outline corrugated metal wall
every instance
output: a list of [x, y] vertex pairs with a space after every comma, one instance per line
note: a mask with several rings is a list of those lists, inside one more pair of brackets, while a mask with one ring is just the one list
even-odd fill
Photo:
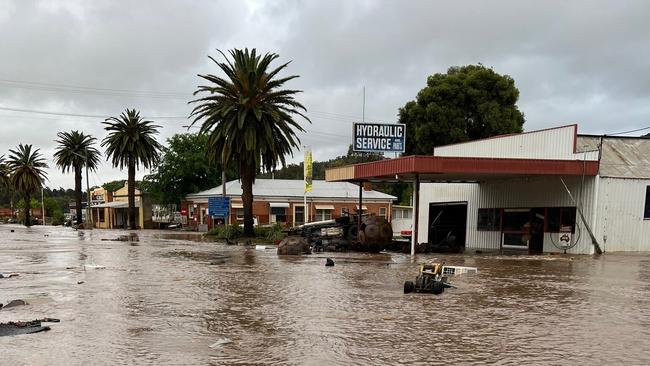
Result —
[[[428, 213], [429, 204], [438, 202], [468, 201], [467, 238], [467, 248], [486, 249], [500, 249], [501, 232], [477, 231], [478, 208], [515, 208], [548, 207], [575, 206], [562, 184], [559, 177], [535, 177], [503, 180], [494, 180], [478, 183], [434, 183], [421, 185], [420, 215], [419, 222], [419, 242], [427, 241], [429, 220]], [[574, 196], [579, 202], [584, 214], [590, 225], [594, 226], [593, 208], [596, 177], [585, 177], [583, 185], [581, 177], [565, 177], [564, 180]], [[593, 247], [587, 231], [579, 218], [577, 218], [580, 235], [577, 245], [568, 252], [575, 253], [589, 254], [593, 252]], [[544, 242], [544, 252], [557, 252], [561, 251], [552, 245], [550, 234], [546, 234]]]
[[[434, 155], [439, 156], [471, 157], [527, 159], [581, 160], [584, 158], [583, 154], [574, 154], [574, 147], [577, 126], [573, 125], [559, 128], [550, 129], [481, 140], [435, 148]], [[586, 160], [597, 160], [598, 152], [591, 152], [586, 155]]]
[[631, 179], [609, 178], [602, 177], [600, 181], [599, 198], [598, 202], [599, 222], [596, 231], [596, 235], [602, 243], [603, 250], [608, 252], [619, 251], [650, 251], [650, 220], [644, 220], [643, 216], [645, 203], [646, 187], [650, 185], [650, 179]]

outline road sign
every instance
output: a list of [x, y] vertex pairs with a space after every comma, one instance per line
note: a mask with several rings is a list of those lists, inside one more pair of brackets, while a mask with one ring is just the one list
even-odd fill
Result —
[[218, 196], [220, 197], [208, 197], [208, 211], [210, 216], [225, 217], [229, 215], [230, 205], [230, 197], [224, 197]]
[[406, 124], [386, 124], [364, 123], [353, 123], [353, 151], [364, 152], [405, 152], [405, 138]]

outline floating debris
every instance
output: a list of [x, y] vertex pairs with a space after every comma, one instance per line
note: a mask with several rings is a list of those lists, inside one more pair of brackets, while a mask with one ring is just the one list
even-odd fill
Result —
[[25, 322], [16, 322], [0, 323], [0, 336], [10, 336], [35, 333], [46, 331], [52, 329], [48, 326], [43, 326], [42, 323], [47, 322], [60, 322], [60, 319], [48, 318], [44, 318]]
[[334, 261], [330, 258], [326, 258], [326, 261], [325, 266], [328, 267], [333, 266], [335, 265]]
[[10, 278], [19, 276], [19, 274], [17, 273], [10, 273], [4, 274], [0, 273], [0, 279], [6, 278]]

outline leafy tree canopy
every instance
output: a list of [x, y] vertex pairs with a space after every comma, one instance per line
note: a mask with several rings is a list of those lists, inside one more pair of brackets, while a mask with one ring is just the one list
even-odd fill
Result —
[[399, 111], [399, 122], [407, 125], [406, 154], [432, 154], [433, 148], [437, 146], [483, 138], [501, 134], [522, 132], [525, 117], [516, 105], [519, 95], [513, 79], [507, 75], [501, 75], [489, 68], [479, 64], [449, 68], [446, 74], [437, 73], [428, 77], [427, 84], [417, 95], [416, 99], [407, 103]]
[[[214, 164], [210, 164], [207, 157], [208, 135], [200, 134], [187, 133], [183, 134], [176, 134], [167, 140], [168, 146], [163, 148], [161, 157], [152, 174], [146, 176], [142, 186], [150, 193], [156, 201], [165, 204], [178, 204], [188, 193], [194, 193], [217, 186], [221, 181], [221, 170]], [[228, 179], [235, 179], [236, 175], [233, 171], [228, 173]]]

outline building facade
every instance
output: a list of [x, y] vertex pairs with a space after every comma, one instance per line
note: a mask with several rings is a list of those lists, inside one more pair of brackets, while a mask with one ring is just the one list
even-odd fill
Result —
[[[114, 192], [109, 192], [102, 188], [97, 188], [91, 192], [92, 201], [93, 205], [91, 207], [94, 228], [113, 229], [128, 228], [129, 222], [128, 197], [128, 181], [124, 186]], [[138, 228], [149, 229], [156, 227], [152, 220], [152, 205], [146, 194], [135, 188], [135, 195], [136, 217], [136, 225]]]
[[533, 252], [560, 252], [590, 254], [600, 250], [607, 252], [624, 251], [650, 251], [650, 138], [579, 135], [577, 124], [555, 128], [502, 136], [458, 144], [436, 147], [431, 156], [414, 156], [352, 166], [328, 171], [328, 180], [411, 181], [417, 198], [414, 203], [415, 243], [438, 243], [452, 238], [469, 249], [494, 250], [521, 250]]
[[[287, 226], [295, 226], [303, 224], [306, 217], [309, 222], [328, 220], [355, 213], [359, 208], [359, 186], [351, 183], [343, 182], [332, 183], [320, 180], [313, 180], [313, 191], [307, 193], [307, 207], [304, 201], [304, 182], [300, 180], [268, 179], [256, 179], [253, 188], [254, 199], [253, 206], [253, 212], [254, 220], [257, 225], [268, 225], [277, 223]], [[220, 197], [222, 193], [222, 185], [209, 190], [189, 195], [181, 205], [181, 214], [187, 217], [188, 225], [197, 227], [212, 228], [219, 219], [209, 215], [208, 209], [208, 198], [213, 197]], [[392, 204], [396, 197], [373, 190], [367, 185], [362, 188], [363, 202], [362, 209], [364, 213], [374, 214], [390, 220]], [[226, 183], [226, 195], [231, 198], [230, 216], [228, 218], [228, 224], [243, 224], [243, 208], [241, 184], [239, 181], [231, 181]]]

